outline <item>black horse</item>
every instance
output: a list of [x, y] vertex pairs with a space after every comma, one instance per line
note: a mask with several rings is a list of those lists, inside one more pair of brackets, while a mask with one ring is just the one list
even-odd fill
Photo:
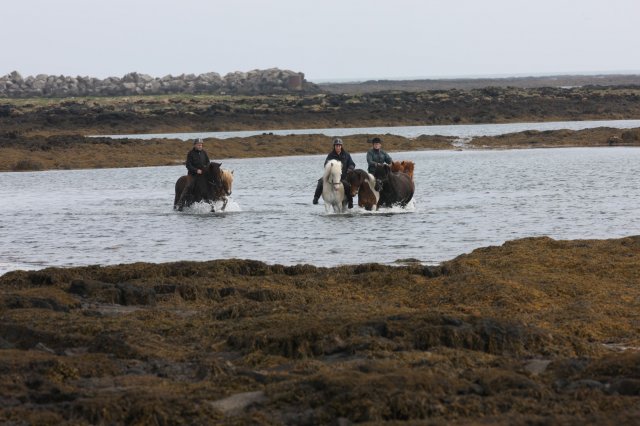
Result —
[[[231, 192], [224, 189], [223, 175], [220, 163], [211, 162], [208, 167], [204, 169], [202, 174], [193, 176], [189, 175], [182, 176], [176, 181], [175, 188], [174, 209], [182, 210], [183, 206], [188, 206], [194, 203], [204, 201], [210, 203], [212, 207], [212, 211], [214, 211], [213, 202], [220, 200], [226, 200], [226, 195]], [[190, 179], [195, 179], [192, 189], [182, 200], [179, 199], [185, 187]]]
[[413, 181], [407, 174], [398, 172], [392, 172], [391, 167], [387, 164], [377, 166], [374, 172], [374, 176], [378, 184], [376, 189], [380, 191], [380, 197], [378, 203], [378, 207], [390, 207], [397, 204], [403, 207], [412, 199], [415, 189]]

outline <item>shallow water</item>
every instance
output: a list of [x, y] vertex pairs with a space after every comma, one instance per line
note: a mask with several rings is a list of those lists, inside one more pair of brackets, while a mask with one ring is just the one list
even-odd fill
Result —
[[601, 121], [575, 121], [553, 122], [522, 123], [488, 124], [458, 125], [409, 126], [353, 128], [307, 129], [240, 131], [210, 132], [150, 134], [105, 135], [114, 138], [150, 139], [155, 138], [172, 138], [185, 140], [197, 138], [212, 138], [225, 139], [235, 137], [246, 137], [268, 133], [279, 135], [321, 134], [333, 137], [366, 134], [384, 135], [388, 134], [401, 136], [409, 138], [415, 138], [421, 135], [438, 135], [465, 138], [484, 136], [493, 136], [530, 130], [546, 131], [563, 129], [578, 130], [600, 127], [606, 127], [626, 129], [640, 127], [640, 120], [603, 120]]
[[[311, 205], [315, 183], [321, 174], [324, 155], [233, 160], [223, 160], [223, 168], [235, 169], [234, 191], [227, 213], [212, 213], [203, 205], [179, 213], [172, 209], [174, 181], [185, 171], [183, 166], [119, 169], [0, 173], [0, 273], [16, 269], [38, 269], [48, 266], [63, 266], [235, 258], [245, 258], [283, 264], [309, 263], [324, 266], [370, 262], [392, 263], [397, 260], [413, 258], [427, 264], [435, 264], [482, 246], [496, 245], [515, 238], [546, 235], [559, 239], [608, 238], [640, 234], [640, 148], [615, 147], [490, 151], [434, 151], [394, 153], [394, 159], [410, 159], [416, 162], [415, 175], [416, 188], [415, 203], [406, 209], [397, 208], [371, 213], [356, 208], [344, 215], [325, 214], [323, 205]], [[358, 168], [365, 166], [364, 154], [353, 155]]]

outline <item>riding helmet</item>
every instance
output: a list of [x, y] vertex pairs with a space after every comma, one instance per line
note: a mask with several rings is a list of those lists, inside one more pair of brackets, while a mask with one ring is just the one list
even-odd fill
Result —
[[334, 146], [337, 145], [343, 145], [343, 143], [342, 139], [338, 138], [336, 138], [333, 140], [333, 144]]

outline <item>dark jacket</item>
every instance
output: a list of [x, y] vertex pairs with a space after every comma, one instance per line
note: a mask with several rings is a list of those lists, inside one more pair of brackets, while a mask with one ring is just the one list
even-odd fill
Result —
[[194, 148], [187, 153], [187, 159], [185, 164], [188, 170], [188, 173], [192, 175], [196, 175], [198, 169], [204, 169], [208, 166], [210, 162], [209, 158], [207, 154], [204, 150], [199, 151]]
[[392, 160], [390, 156], [386, 152], [381, 149], [376, 151], [375, 149], [370, 149], [367, 153], [368, 173], [372, 173], [375, 171], [377, 163], [382, 163], [391, 164]]
[[331, 160], [339, 160], [342, 164], [342, 170], [341, 179], [344, 180], [346, 176], [347, 171], [355, 169], [355, 164], [352, 159], [349, 153], [343, 149], [339, 155], [333, 150], [328, 154], [325, 160], [324, 164]]

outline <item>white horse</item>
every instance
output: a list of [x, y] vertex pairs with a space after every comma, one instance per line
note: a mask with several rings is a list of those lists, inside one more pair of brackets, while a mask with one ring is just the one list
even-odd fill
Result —
[[322, 195], [324, 202], [326, 212], [329, 213], [332, 207], [335, 213], [342, 213], [346, 211], [347, 201], [345, 194], [344, 186], [341, 181], [342, 167], [342, 163], [337, 160], [331, 160], [326, 163], [322, 181], [323, 179], [323, 190]]

